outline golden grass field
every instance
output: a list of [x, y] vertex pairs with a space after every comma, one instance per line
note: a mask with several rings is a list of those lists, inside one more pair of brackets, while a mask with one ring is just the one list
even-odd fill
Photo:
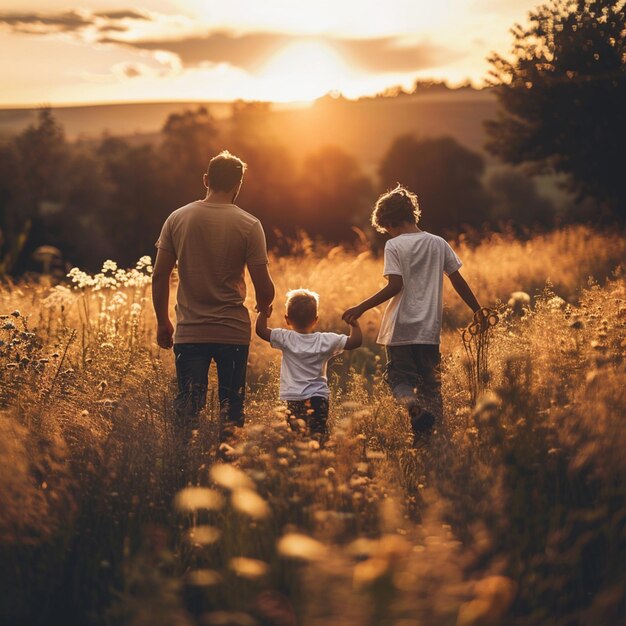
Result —
[[[247, 425], [233, 442], [218, 447], [215, 402], [212, 398], [188, 454], [190, 484], [181, 490], [171, 426], [174, 379], [172, 355], [155, 347], [148, 259], [126, 272], [109, 262], [101, 276], [73, 273], [74, 283], [53, 286], [47, 282], [5, 284], [0, 289], [0, 624], [178, 626], [209, 625], [468, 626], [619, 625], [626, 615], [626, 431], [622, 422], [626, 405], [626, 281], [620, 268], [626, 258], [624, 233], [599, 233], [587, 227], [574, 227], [522, 241], [496, 234], [476, 246], [456, 242], [464, 274], [484, 305], [498, 308], [500, 323], [488, 333], [488, 376], [476, 381], [488, 389], [473, 404], [467, 358], [458, 329], [471, 320], [464, 306], [447, 287], [443, 338], [445, 418], [427, 449], [411, 450], [408, 417], [394, 404], [380, 377], [385, 358], [374, 340], [381, 311], [364, 315], [365, 346], [336, 360], [332, 368], [331, 442], [324, 449], [289, 430], [277, 396], [278, 354], [255, 338], [251, 347]], [[289, 257], [272, 258], [271, 271], [279, 293], [271, 323], [280, 324], [285, 291], [305, 286], [321, 294], [320, 328], [346, 332], [340, 313], [382, 285], [382, 260], [365, 251], [317, 248], [304, 240]]]

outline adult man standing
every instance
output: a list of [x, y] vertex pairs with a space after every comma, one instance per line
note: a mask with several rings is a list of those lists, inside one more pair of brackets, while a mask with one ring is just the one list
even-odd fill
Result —
[[[258, 310], [268, 310], [273, 300], [275, 291], [269, 272], [265, 236], [260, 221], [234, 204], [242, 184], [246, 164], [226, 150], [211, 159], [203, 182], [207, 190], [206, 197], [182, 207], [172, 213], [165, 222], [156, 245], [158, 249], [153, 275], [152, 288], [153, 303], [157, 319], [157, 343], [164, 349], [174, 348], [179, 392], [174, 403], [180, 428], [185, 435], [197, 426], [197, 416], [206, 403], [209, 370], [212, 360], [217, 364], [218, 390], [222, 420], [226, 426], [243, 426], [246, 370], [251, 332], [249, 315], [244, 303], [246, 292], [244, 270], [248, 268], [255, 290]], [[179, 283], [177, 296], [175, 332], [169, 316], [170, 277], [176, 262], [178, 266]]]

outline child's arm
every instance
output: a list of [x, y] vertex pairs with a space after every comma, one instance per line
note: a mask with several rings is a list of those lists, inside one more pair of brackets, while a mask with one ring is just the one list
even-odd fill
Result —
[[403, 280], [401, 275], [395, 274], [391, 274], [387, 276], [388, 284], [372, 296], [359, 304], [346, 310], [343, 314], [342, 319], [352, 325], [364, 312], [381, 304], [399, 293], [403, 288]]
[[345, 350], [352, 350], [357, 348], [362, 345], [362, 332], [358, 320], [353, 320], [355, 321], [349, 323], [350, 325], [350, 331], [348, 339], [344, 347]]
[[265, 310], [261, 310], [257, 318], [255, 328], [256, 333], [259, 337], [265, 341], [269, 342], [271, 335], [271, 330], [268, 326], [268, 318], [272, 312], [272, 307], [271, 305]]
[[482, 308], [470, 287], [462, 276], [459, 271], [457, 271], [450, 274], [448, 277], [454, 289], [461, 298], [474, 313], [476, 313]]

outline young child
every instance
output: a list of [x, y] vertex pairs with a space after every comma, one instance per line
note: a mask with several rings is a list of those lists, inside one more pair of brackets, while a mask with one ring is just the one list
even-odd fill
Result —
[[390, 300], [383, 317], [377, 341], [386, 347], [387, 359], [385, 378], [397, 400], [408, 409], [416, 445], [428, 434], [442, 414], [442, 408], [439, 347], [443, 305], [443, 274], [448, 276], [454, 289], [478, 318], [481, 307], [469, 286], [458, 271], [462, 263], [447, 242], [442, 238], [421, 230], [417, 225], [421, 214], [416, 196], [399, 184], [396, 188], [380, 196], [372, 213], [371, 223], [380, 232], [389, 234], [392, 238], [386, 243], [384, 255], [384, 275], [388, 282], [386, 286], [369, 298], [344, 312], [343, 319], [352, 324], [366, 311]]
[[267, 323], [271, 310], [260, 312], [256, 324], [256, 332], [258, 336], [283, 352], [280, 379], [280, 399], [287, 401], [289, 411], [293, 419], [301, 419], [305, 421], [312, 436], [322, 441], [327, 437], [327, 426], [329, 391], [326, 373], [328, 360], [346, 350], [351, 350], [359, 347], [362, 342], [362, 333], [357, 319], [350, 321], [350, 336], [328, 332], [313, 332], [318, 320], [319, 295], [304, 288], [287, 292], [285, 321], [292, 330], [280, 328], [269, 329]]

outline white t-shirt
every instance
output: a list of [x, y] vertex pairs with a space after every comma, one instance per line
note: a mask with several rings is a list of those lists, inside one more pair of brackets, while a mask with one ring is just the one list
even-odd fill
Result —
[[401, 275], [403, 280], [403, 290], [389, 301], [382, 320], [377, 342], [384, 345], [439, 344], [443, 306], [443, 274], [448, 275], [458, 270], [462, 263], [450, 246], [443, 238], [423, 231], [413, 233], [403, 234], [391, 239], [386, 243], [384, 255], [384, 276]]
[[348, 336], [329, 332], [318, 332], [306, 334], [286, 329], [271, 329], [270, 346], [281, 350], [283, 354], [280, 379], [280, 398], [287, 401], [298, 400], [303, 400], [316, 396], [329, 397], [329, 389], [326, 375], [327, 363], [330, 358], [343, 352]]

